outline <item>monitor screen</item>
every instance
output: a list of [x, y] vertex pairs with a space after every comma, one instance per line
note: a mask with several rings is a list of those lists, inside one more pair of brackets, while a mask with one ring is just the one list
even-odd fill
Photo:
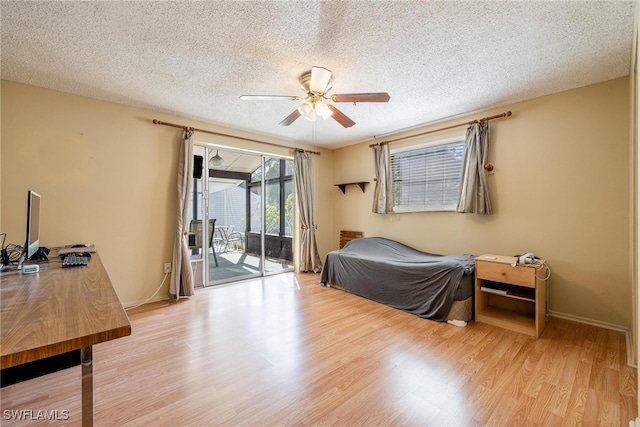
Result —
[[27, 225], [25, 247], [25, 256], [28, 260], [39, 248], [40, 213], [41, 196], [36, 192], [29, 190], [28, 195], [27, 220]]

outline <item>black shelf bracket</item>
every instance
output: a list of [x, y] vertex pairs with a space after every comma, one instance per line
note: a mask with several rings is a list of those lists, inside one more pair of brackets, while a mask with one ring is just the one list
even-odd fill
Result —
[[351, 185], [355, 185], [359, 186], [363, 193], [365, 192], [365, 186], [370, 182], [366, 182], [362, 181], [360, 182], [354, 182], [348, 183], [336, 184], [335, 186], [339, 187], [343, 194], [346, 194], [346, 186]]

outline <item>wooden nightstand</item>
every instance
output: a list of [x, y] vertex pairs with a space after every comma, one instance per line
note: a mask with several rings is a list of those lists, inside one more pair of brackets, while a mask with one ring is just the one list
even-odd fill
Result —
[[540, 264], [512, 265], [516, 257], [486, 254], [475, 258], [475, 320], [481, 322], [526, 334], [537, 338], [541, 335], [545, 325], [546, 309], [547, 271], [543, 266], [544, 260], [540, 260]]

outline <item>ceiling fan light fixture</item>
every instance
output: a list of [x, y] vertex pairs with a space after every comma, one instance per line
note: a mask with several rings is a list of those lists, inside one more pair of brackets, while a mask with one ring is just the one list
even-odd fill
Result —
[[298, 110], [302, 116], [306, 119], [310, 121], [315, 121], [317, 116], [316, 111], [313, 104], [311, 102], [307, 101], [298, 107]]
[[211, 168], [215, 168], [224, 167], [225, 163], [223, 158], [218, 154], [218, 150], [216, 150], [216, 155], [210, 158], [209, 163], [209, 167]]
[[331, 109], [323, 102], [317, 102], [315, 106], [315, 112], [319, 115], [325, 120], [330, 117], [333, 113]]

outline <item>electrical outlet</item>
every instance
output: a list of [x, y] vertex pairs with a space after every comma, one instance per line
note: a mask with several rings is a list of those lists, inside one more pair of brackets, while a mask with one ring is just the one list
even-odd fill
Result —
[[170, 273], [172, 268], [171, 263], [164, 263], [164, 273]]

